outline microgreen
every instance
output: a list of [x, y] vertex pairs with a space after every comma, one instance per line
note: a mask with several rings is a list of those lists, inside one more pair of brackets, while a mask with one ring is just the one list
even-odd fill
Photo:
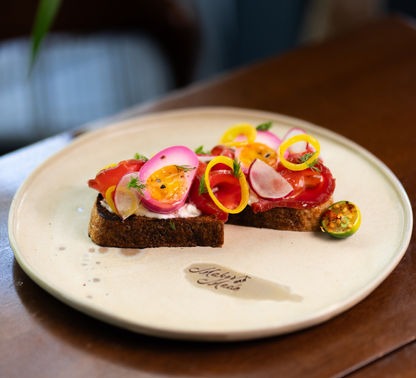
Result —
[[241, 162], [237, 162], [236, 160], [233, 160], [233, 174], [236, 178], [240, 178], [242, 174], [241, 167]]
[[269, 121], [269, 122], [261, 124], [256, 127], [256, 130], [261, 131], [268, 131], [272, 126], [272, 121]]
[[180, 165], [174, 165], [177, 169], [179, 174], [180, 171], [186, 172], [196, 169], [196, 167], [192, 167], [187, 165], [178, 166]]
[[200, 195], [204, 193], [206, 193], [208, 192], [205, 181], [205, 173], [204, 173], [201, 178], [200, 181], [199, 189], [198, 191], [198, 195]]
[[310, 164], [306, 162], [315, 154], [313, 153], [307, 153], [297, 158], [298, 163], [306, 163], [307, 166], [314, 171], [318, 173], [322, 172], [321, 171], [318, 167], [314, 166], [317, 164], [318, 160], [316, 159], [311, 163]]
[[200, 146], [196, 149], [195, 150], [195, 154], [206, 155], [211, 155], [211, 152], [209, 151], [204, 151], [203, 146], [202, 144], [201, 146]]
[[139, 160], [143, 160], [148, 161], [149, 159], [143, 155], [137, 153], [134, 155], [134, 159]]
[[143, 191], [146, 187], [146, 185], [145, 184], [141, 184], [138, 178], [136, 177], [131, 176], [131, 179], [127, 186], [128, 189], [133, 188], [137, 189], [140, 194], [143, 195], [144, 195]]
[[169, 225], [172, 230], [176, 230], [176, 226], [174, 222], [171, 220], [169, 221]]

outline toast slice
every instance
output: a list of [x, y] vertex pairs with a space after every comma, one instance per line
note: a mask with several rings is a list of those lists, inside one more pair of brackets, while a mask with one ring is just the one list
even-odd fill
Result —
[[230, 214], [227, 223], [242, 226], [280, 230], [297, 231], [320, 231], [320, 219], [325, 211], [333, 202], [332, 196], [328, 201], [318, 206], [306, 209], [297, 209], [282, 207], [278, 207], [262, 212], [254, 213], [251, 206], [247, 206], [243, 211], [237, 214]]
[[116, 215], [107, 210], [100, 202], [104, 199], [100, 193], [97, 198], [92, 210], [88, 231], [89, 235], [93, 242], [99, 245], [108, 247], [133, 248], [174, 247], [189, 247], [200, 246], [221, 247], [224, 242], [224, 222], [211, 215], [201, 215], [197, 217], [185, 218], [158, 219], [139, 216], [132, 216], [123, 221]]

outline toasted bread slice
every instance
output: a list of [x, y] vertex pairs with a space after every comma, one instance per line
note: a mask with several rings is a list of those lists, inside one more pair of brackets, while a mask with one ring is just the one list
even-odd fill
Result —
[[158, 219], [139, 216], [132, 216], [123, 221], [119, 217], [102, 206], [101, 202], [103, 198], [100, 194], [97, 198], [92, 210], [88, 231], [92, 241], [101, 246], [125, 248], [179, 247], [207, 246], [214, 247], [221, 247], [224, 242], [224, 223], [214, 216], [208, 215], [201, 215], [197, 217], [187, 218]]
[[250, 206], [247, 206], [241, 213], [229, 215], [228, 224], [231, 224], [250, 227], [275, 229], [278, 230], [301, 231], [319, 231], [320, 227], [320, 218], [327, 208], [333, 203], [332, 196], [327, 202], [315, 207], [304, 209], [297, 209], [281, 207], [277, 207], [263, 212], [259, 212], [255, 214]]

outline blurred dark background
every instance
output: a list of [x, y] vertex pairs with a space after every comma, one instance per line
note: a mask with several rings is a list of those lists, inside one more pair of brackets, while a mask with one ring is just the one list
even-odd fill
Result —
[[148, 0], [120, 0], [116, 1], [96, 0], [64, 0], [51, 30], [41, 47], [33, 72], [28, 76], [30, 56], [30, 37], [38, 2], [33, 0], [14, 0], [0, 4], [0, 155], [61, 132], [158, 97], [168, 92], [211, 77], [227, 70], [287, 51], [301, 45], [324, 40], [376, 21], [392, 12], [400, 12], [412, 17], [416, 15], [416, 1], [412, 0]]

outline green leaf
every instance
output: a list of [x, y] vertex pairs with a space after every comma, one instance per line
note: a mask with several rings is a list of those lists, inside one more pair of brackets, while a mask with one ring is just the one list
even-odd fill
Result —
[[48, 32], [55, 18], [61, 4], [62, 0], [40, 0], [38, 7], [34, 25], [32, 32], [32, 43], [31, 52], [30, 73], [33, 68], [35, 62], [39, 47], [44, 37]]
[[268, 131], [272, 126], [272, 121], [269, 122], [261, 124], [256, 127], [256, 130], [263, 131]]
[[139, 160], [143, 160], [148, 161], [149, 159], [143, 155], [136, 153], [134, 157], [134, 159]]
[[174, 222], [170, 220], [169, 223], [169, 225], [172, 230], [176, 230], [176, 226]]
[[195, 150], [195, 154], [206, 155], [211, 155], [211, 152], [209, 151], [204, 151], [203, 146], [202, 144], [201, 146], [200, 146], [196, 149]]

